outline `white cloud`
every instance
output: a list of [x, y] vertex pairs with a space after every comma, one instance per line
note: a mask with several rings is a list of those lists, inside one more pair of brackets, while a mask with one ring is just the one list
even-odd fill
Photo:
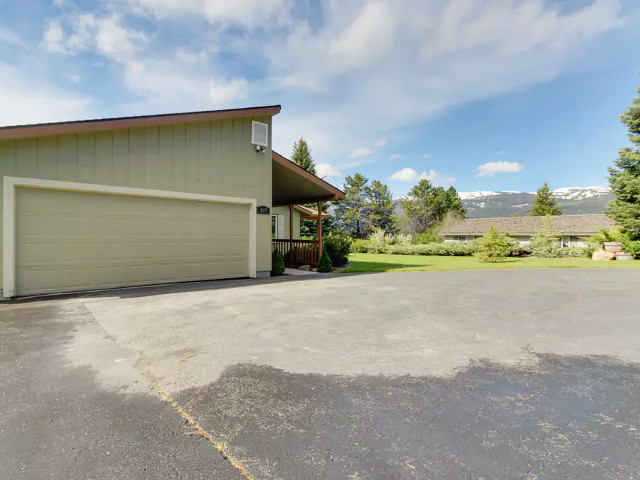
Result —
[[81, 78], [79, 75], [67, 72], [63, 75], [71, 82], [76, 84], [81, 82]]
[[497, 155], [501, 155], [507, 152], [504, 150], [498, 150], [500, 151], [496, 151], [495, 154]]
[[[360, 162], [383, 161], [387, 156], [373, 156], [377, 141], [403, 135], [404, 127], [422, 123], [460, 104], [528, 88], [575, 70], [587, 58], [584, 54], [602, 34], [620, 26], [621, 0], [586, 0], [565, 8], [564, 3], [550, 0], [492, 0], [484, 2], [469, 0], [402, 0], [355, 0], [348, 2], [296, 2], [292, 0], [107, 0], [97, 3], [62, 2], [60, 16], [45, 25], [42, 45], [50, 51], [74, 54], [89, 52], [118, 65], [108, 73], [121, 72], [123, 84], [140, 97], [142, 108], [167, 111], [210, 106], [237, 106], [241, 99], [252, 104], [281, 103], [284, 111], [275, 118], [274, 146], [286, 151], [300, 135], [308, 139], [319, 157], [344, 171], [350, 157]], [[242, 65], [251, 65], [251, 81], [242, 78]], [[223, 55], [213, 54], [217, 47]], [[105, 70], [113, 65], [105, 61]]]
[[490, 162], [477, 166], [477, 172], [476, 177], [480, 177], [485, 176], [492, 177], [498, 173], [515, 173], [520, 171], [525, 167], [521, 164], [516, 162], [498, 161], [500, 162]]
[[387, 143], [387, 142], [385, 138], [382, 138], [378, 140], [374, 143], [375, 148], [376, 147], [384, 147]]
[[329, 57], [335, 68], [339, 70], [345, 69], [362, 68], [373, 64], [393, 49], [393, 44], [396, 18], [390, 5], [382, 1], [367, 1], [358, 14], [351, 22], [328, 47]]
[[[49, 22], [45, 30], [42, 45], [48, 51], [73, 55], [83, 52], [88, 52], [106, 58], [120, 65], [124, 84], [135, 94], [143, 98], [144, 105], [137, 104], [137, 108], [143, 108], [147, 111], [216, 108], [227, 106], [247, 97], [249, 90], [248, 81], [240, 76], [228, 80], [209, 73], [205, 62], [209, 52], [201, 49], [194, 52], [181, 48], [174, 50], [173, 58], [158, 57], [144, 51], [150, 40], [148, 35], [125, 25], [125, 20], [120, 14], [98, 15], [90, 12], [66, 16]], [[160, 6], [168, 7], [170, 1]]]
[[188, 64], [194, 64], [199, 62], [203, 62], [207, 60], [209, 56], [209, 52], [203, 49], [196, 51], [190, 51], [183, 47], [177, 49], [174, 54], [177, 61]]
[[24, 41], [17, 35], [10, 30], [0, 25], [0, 43], [10, 44], [11, 45], [21, 47], [25, 47], [26, 45]]
[[291, 20], [290, 12], [292, 5], [292, 0], [235, 0], [231, 1], [221, 0], [121, 0], [121, 3], [125, 4], [134, 12], [160, 19], [195, 16], [204, 18], [212, 24], [221, 24], [225, 26], [237, 26], [247, 28], [264, 28], [281, 26]]
[[209, 97], [213, 106], [219, 106], [224, 105], [236, 100], [247, 97], [248, 83], [244, 78], [235, 78], [227, 82], [223, 81], [209, 81]]
[[435, 180], [439, 175], [435, 170], [432, 169], [428, 171], [430, 172], [423, 171], [418, 177], [419, 180], [425, 179], [431, 181]]
[[83, 52], [89, 52], [102, 55], [118, 63], [124, 63], [133, 59], [148, 40], [147, 36], [142, 32], [125, 26], [118, 15], [100, 16], [93, 14], [79, 14], [66, 18], [66, 28], [57, 20], [53, 20], [48, 23], [43, 34], [42, 46], [48, 51], [73, 55]]
[[332, 165], [328, 163], [320, 163], [316, 165], [316, 175], [321, 178], [338, 177], [342, 176], [340, 172]]
[[359, 147], [355, 149], [349, 154], [350, 159], [351, 158], [355, 158], [374, 154], [375, 150], [369, 147]]
[[53, 20], [48, 23], [45, 29], [42, 42], [43, 47], [48, 51], [62, 53], [66, 53], [66, 49], [64, 45], [65, 34], [58, 21]]
[[124, 27], [118, 17], [114, 16], [110, 16], [96, 21], [97, 25], [96, 32], [96, 39], [98, 50], [106, 56], [118, 62], [123, 62], [132, 59], [138, 51], [141, 44], [146, 42], [147, 38], [144, 33]]
[[397, 153], [393, 154], [392, 153], [389, 157], [390, 160], [398, 160], [403, 158], [404, 156], [404, 155]]
[[390, 178], [393, 180], [405, 182], [409, 182], [413, 181], [418, 177], [418, 173], [412, 168], [407, 167], [393, 173]]
[[[351, 2], [329, 2], [322, 5], [322, 22], [299, 22], [282, 37], [275, 34], [264, 46], [271, 82], [285, 95], [280, 121], [307, 126], [311, 130], [328, 132], [329, 141], [317, 147], [319, 153], [344, 157], [348, 152], [340, 151], [355, 138], [372, 143], [390, 132], [431, 118], [457, 105], [522, 89], [550, 80], [572, 70], [578, 62], [577, 52], [586, 51], [598, 36], [620, 25], [618, 0], [591, 0], [571, 9], [561, 8], [560, 3], [543, 0], [510, 0], [479, 2], [468, 0], [450, 0], [446, 2], [411, 0], [392, 3], [393, 8], [385, 9], [390, 2], [355, 0]], [[384, 46], [380, 46], [369, 35], [379, 27]], [[312, 119], [308, 114], [310, 107], [315, 112]], [[352, 40], [351, 44], [342, 43], [347, 38]]]
[[71, 120], [90, 117], [91, 113], [92, 99], [52, 87], [46, 83], [36, 80], [31, 76], [12, 67], [0, 63], [0, 111], [0, 125], [13, 125]]
[[406, 167], [392, 174], [390, 178], [393, 180], [404, 182], [408, 182], [417, 181], [425, 179], [431, 182], [437, 181], [440, 184], [451, 184], [456, 180], [450, 176], [444, 176], [432, 169], [425, 171], [419, 174], [414, 168]]

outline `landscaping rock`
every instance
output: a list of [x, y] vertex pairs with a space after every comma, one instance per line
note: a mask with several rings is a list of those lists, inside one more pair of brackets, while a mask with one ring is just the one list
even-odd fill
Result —
[[307, 271], [311, 271], [311, 269], [310, 265], [303, 265], [297, 268], [300, 270]]
[[615, 256], [616, 261], [628, 261], [633, 260], [633, 256], [631, 253], [623, 252], [617, 252], [616, 251]]
[[607, 261], [614, 260], [616, 256], [617, 255], [613, 252], [603, 250], [599, 250], [594, 252], [592, 256], [592, 260], [596, 260]]

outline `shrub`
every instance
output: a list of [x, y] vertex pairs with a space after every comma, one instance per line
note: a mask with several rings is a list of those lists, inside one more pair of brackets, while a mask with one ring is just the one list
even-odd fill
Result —
[[395, 236], [391, 234], [387, 234], [383, 229], [377, 228], [372, 232], [368, 238], [368, 249], [369, 253], [381, 253], [387, 246], [398, 245], [409, 246], [412, 242], [412, 236], [409, 234], [399, 234]]
[[272, 253], [272, 265], [271, 276], [280, 276], [284, 274], [285, 270], [285, 264], [284, 260], [282, 256], [277, 250]]
[[353, 241], [348, 235], [341, 233], [332, 233], [323, 238], [323, 244], [331, 261], [334, 266], [342, 266], [346, 264], [348, 260], [348, 255], [350, 252]]
[[396, 244], [404, 246], [408, 246], [411, 245], [412, 241], [412, 235], [410, 234], [399, 234], [395, 236]]
[[585, 251], [585, 255], [590, 257], [595, 251], [603, 248], [605, 242], [622, 242], [624, 251], [632, 254], [636, 258], [640, 258], [640, 241], [631, 239], [630, 235], [622, 227], [614, 227], [610, 230], [600, 229], [602, 233], [587, 237]]
[[368, 240], [370, 246], [369, 248], [373, 251], [370, 253], [380, 253], [380, 250], [390, 243], [389, 238], [383, 229], [377, 228], [369, 235]]
[[471, 256], [476, 252], [478, 245], [476, 242], [451, 242], [435, 243], [414, 245], [410, 244], [406, 245], [397, 244], [380, 246], [374, 245], [368, 240], [354, 240], [351, 247], [351, 253], [372, 253], [393, 254], [416, 255], [455, 256]]
[[479, 261], [485, 263], [496, 263], [504, 260], [512, 251], [514, 247], [514, 242], [508, 235], [498, 232], [492, 224], [486, 234], [481, 238], [479, 247], [476, 255]]
[[368, 240], [362, 239], [353, 239], [350, 248], [350, 253], [366, 253], [369, 251], [370, 245]]
[[560, 250], [560, 256], [563, 257], [579, 258], [580, 257], [590, 257], [592, 253], [587, 255], [587, 249], [584, 247], [565, 247]]
[[543, 258], [552, 258], [560, 256], [560, 236], [559, 232], [553, 231], [551, 225], [551, 217], [547, 216], [544, 220], [543, 225], [535, 231], [532, 237], [531, 245], [533, 253], [535, 256]]
[[434, 233], [430, 232], [424, 232], [414, 236], [411, 243], [418, 244], [441, 243], [443, 242], [443, 239]]
[[325, 247], [324, 249], [323, 247], [323, 253], [319, 261], [317, 268], [318, 271], [326, 273], [327, 272], [331, 272], [333, 266], [330, 258]]

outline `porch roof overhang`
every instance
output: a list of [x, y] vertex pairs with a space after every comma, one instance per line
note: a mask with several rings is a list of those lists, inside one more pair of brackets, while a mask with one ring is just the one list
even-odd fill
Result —
[[308, 172], [291, 161], [276, 152], [272, 152], [272, 205], [277, 206], [343, 199], [345, 195], [342, 191], [320, 178]]
[[[292, 205], [292, 208], [302, 213], [301, 219], [316, 219], [318, 216], [318, 211], [310, 208], [308, 208], [303, 205]], [[331, 216], [328, 213], [323, 211], [320, 215], [323, 218], [327, 218]]]

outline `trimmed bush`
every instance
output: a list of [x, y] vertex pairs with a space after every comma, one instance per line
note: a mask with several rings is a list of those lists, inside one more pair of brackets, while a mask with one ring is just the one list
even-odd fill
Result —
[[584, 257], [591, 257], [591, 254], [587, 255], [587, 249], [583, 247], [565, 247], [560, 250], [560, 256], [563, 257], [579, 258]]
[[357, 240], [352, 244], [351, 253], [371, 253], [392, 254], [415, 255], [455, 256], [472, 256], [476, 251], [478, 246], [476, 242], [451, 242], [435, 243], [416, 245], [387, 245], [381, 246], [375, 245], [368, 241], [361, 240]]
[[352, 245], [352, 239], [344, 233], [330, 233], [329, 235], [323, 238], [323, 244], [328, 254], [333, 266], [342, 266], [346, 264], [348, 260], [348, 254], [350, 253]]
[[285, 264], [284, 260], [282, 256], [277, 250], [272, 253], [272, 265], [271, 276], [282, 276], [285, 271]]
[[350, 253], [367, 253], [369, 248], [369, 244], [368, 240], [360, 239], [353, 239], [350, 248]]
[[428, 232], [424, 232], [414, 236], [411, 243], [418, 244], [441, 243], [443, 242], [443, 239], [434, 233]]
[[508, 235], [498, 232], [492, 224], [487, 233], [481, 238], [478, 250], [476, 254], [478, 261], [485, 263], [495, 263], [503, 261], [508, 255], [510, 255], [514, 247], [514, 241]]
[[333, 266], [330, 258], [325, 247], [324, 249], [323, 247], [323, 253], [319, 261], [317, 268], [318, 271], [324, 273], [333, 271], [332, 270]]

